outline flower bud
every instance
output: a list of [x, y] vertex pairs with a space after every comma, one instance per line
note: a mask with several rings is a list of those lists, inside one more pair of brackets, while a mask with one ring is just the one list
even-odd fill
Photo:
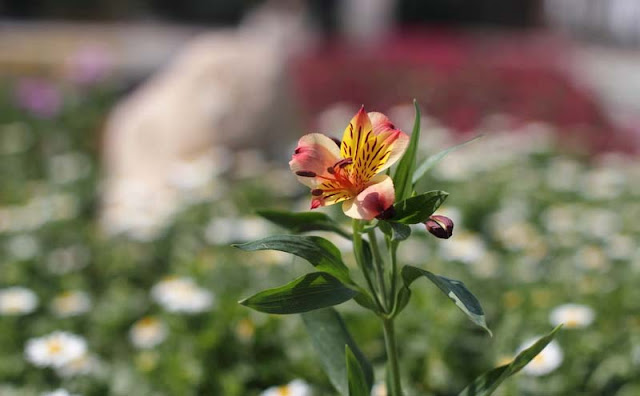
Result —
[[451, 237], [453, 232], [454, 225], [453, 221], [449, 218], [445, 216], [439, 215], [432, 215], [425, 223], [426, 228], [431, 234], [439, 238], [443, 239], [447, 239]]

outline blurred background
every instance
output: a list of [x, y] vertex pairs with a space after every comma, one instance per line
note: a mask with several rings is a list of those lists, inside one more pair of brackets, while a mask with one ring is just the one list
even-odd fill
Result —
[[[228, 246], [283, 231], [254, 216], [258, 208], [308, 210], [308, 190], [296, 182], [286, 164], [299, 136], [314, 130], [338, 137], [359, 106], [386, 113], [397, 126], [410, 133], [414, 117], [411, 102], [416, 97], [423, 112], [419, 160], [481, 133], [485, 137], [447, 156], [419, 186], [419, 190], [441, 189], [452, 193], [442, 211], [457, 223], [451, 240], [435, 240], [420, 226], [400, 251], [402, 261], [463, 281], [482, 302], [495, 337], [489, 339], [425, 282], [399, 320], [400, 351], [408, 395], [455, 395], [480, 373], [509, 361], [529, 339], [565, 322], [556, 342], [497, 393], [504, 395], [640, 395], [640, 159], [640, 3], [633, 0], [475, 0], [329, 0], [231, 1], [102, 0], [0, 0], [0, 366], [0, 395], [41, 395], [59, 389], [58, 395], [333, 395], [297, 316], [256, 315], [236, 302], [262, 289], [279, 285], [309, 270], [308, 263], [275, 252], [241, 253]], [[374, 362], [377, 382], [384, 380], [384, 347], [379, 324], [350, 302], [339, 306], [364, 353]], [[341, 250], [346, 261], [353, 266], [349, 243], [325, 233]], [[322, 209], [342, 220], [341, 211]]]

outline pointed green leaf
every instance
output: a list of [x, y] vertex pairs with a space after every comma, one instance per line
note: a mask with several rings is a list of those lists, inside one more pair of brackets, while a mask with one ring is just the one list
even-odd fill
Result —
[[351, 240], [351, 236], [340, 227], [334, 220], [324, 213], [316, 212], [308, 212], [296, 213], [284, 211], [272, 210], [258, 210], [257, 214], [269, 221], [273, 223], [289, 230], [294, 233], [300, 233], [312, 231], [331, 231]]
[[283, 286], [263, 291], [239, 302], [241, 304], [261, 312], [277, 314], [286, 314], [301, 313], [340, 304], [353, 298], [358, 292], [341, 283], [338, 279], [324, 272], [313, 272], [305, 275]]
[[445, 156], [454, 151], [482, 137], [482, 135], [479, 135], [471, 139], [462, 143], [446, 149], [435, 154], [429, 157], [423, 162], [421, 164], [414, 173], [412, 182], [414, 185], [432, 168], [442, 160]]
[[345, 347], [345, 353], [347, 373], [349, 396], [370, 396], [371, 390], [369, 385], [367, 382], [363, 368], [361, 366], [359, 361], [351, 350], [348, 344]]
[[[404, 288], [408, 289], [414, 280], [422, 276], [426, 277], [433, 283], [459, 307], [474, 323], [483, 328], [491, 335], [493, 335], [487, 326], [483, 310], [478, 300], [466, 287], [462, 282], [444, 277], [419, 268], [407, 265], [402, 268], [401, 272], [404, 283]], [[398, 304], [404, 303], [406, 306], [405, 298], [407, 301], [410, 294], [405, 291], [403, 296], [398, 296]], [[402, 293], [402, 287], [400, 292]]]
[[520, 371], [524, 367], [540, 353], [553, 339], [556, 333], [561, 328], [561, 324], [545, 336], [536, 341], [532, 346], [519, 353], [511, 363], [501, 366], [489, 371], [477, 378], [460, 393], [459, 396], [490, 396], [504, 380]]
[[401, 200], [409, 197], [412, 193], [412, 180], [416, 165], [416, 156], [420, 132], [420, 110], [417, 101], [414, 99], [415, 115], [415, 120], [409, 144], [405, 153], [399, 162], [394, 175], [393, 180], [395, 191], [396, 199]]
[[272, 250], [287, 252], [302, 258], [310, 262], [316, 269], [330, 274], [347, 284], [353, 284], [349, 274], [349, 270], [343, 262], [339, 249], [329, 241], [323, 238], [315, 236], [285, 235], [276, 235], [259, 240], [233, 246], [245, 251]]
[[446, 199], [449, 194], [444, 191], [435, 190], [408, 198], [394, 204], [395, 213], [393, 217], [390, 221], [405, 224], [416, 224], [424, 222], [431, 216]]
[[373, 383], [373, 371], [371, 365], [355, 343], [341, 317], [335, 309], [329, 308], [305, 313], [301, 315], [308, 333], [311, 338], [313, 346], [320, 361], [331, 382], [339, 393], [343, 395], [349, 394], [349, 388], [347, 368], [345, 360], [345, 346], [348, 346], [357, 360], [366, 380], [367, 386], [369, 390]]
[[386, 235], [390, 236], [393, 241], [402, 241], [408, 239], [411, 234], [411, 228], [407, 225], [395, 222], [380, 221], [378, 224], [380, 228]]

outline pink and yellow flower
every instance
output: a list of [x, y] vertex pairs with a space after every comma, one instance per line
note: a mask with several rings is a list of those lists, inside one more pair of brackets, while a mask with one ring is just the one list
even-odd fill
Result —
[[376, 112], [366, 113], [363, 106], [350, 122], [344, 132], [342, 142], [338, 143], [325, 135], [318, 133], [312, 133], [302, 137], [289, 164], [291, 169], [297, 176], [299, 181], [311, 188], [312, 199], [311, 209], [343, 202], [343, 210], [346, 215], [355, 219], [371, 220], [384, 214], [395, 202], [395, 193], [392, 178], [380, 173], [393, 165], [404, 153], [409, 143], [409, 136], [396, 128], [384, 114]]

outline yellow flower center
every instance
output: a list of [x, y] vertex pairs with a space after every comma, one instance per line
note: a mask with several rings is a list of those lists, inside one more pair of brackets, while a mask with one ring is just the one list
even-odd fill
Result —
[[63, 349], [63, 347], [62, 343], [58, 340], [51, 340], [47, 345], [47, 349], [50, 354], [55, 355], [61, 353]]

